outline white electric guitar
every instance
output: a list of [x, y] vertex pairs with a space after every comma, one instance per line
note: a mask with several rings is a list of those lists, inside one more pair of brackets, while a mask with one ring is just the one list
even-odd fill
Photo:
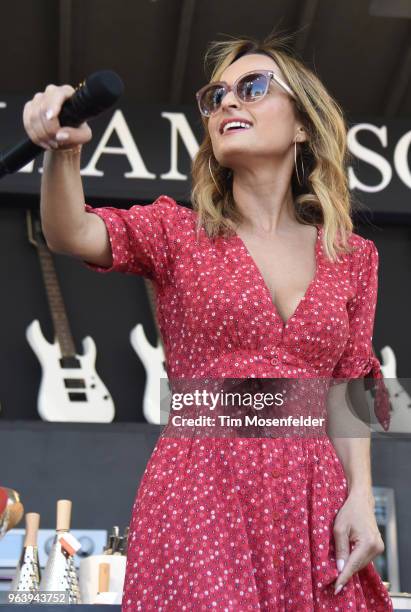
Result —
[[63, 422], [94, 422], [107, 423], [113, 420], [115, 413], [114, 404], [110, 394], [95, 370], [96, 346], [90, 335], [83, 339], [83, 355], [77, 355], [52, 257], [42, 234], [40, 220], [27, 211], [27, 227], [30, 242], [37, 248], [55, 334], [55, 343], [49, 343], [44, 337], [38, 320], [33, 320], [26, 329], [26, 338], [42, 366], [42, 375], [37, 402], [39, 415], [44, 421]]
[[157, 333], [157, 345], [153, 346], [146, 337], [142, 324], [138, 324], [130, 331], [130, 341], [132, 346], [144, 365], [146, 373], [146, 383], [143, 398], [143, 414], [145, 418], [149, 423], [157, 424], [166, 424], [168, 420], [169, 408], [167, 408], [167, 402], [163, 400], [168, 396], [169, 391], [168, 378], [165, 366], [165, 356], [161, 338], [161, 334], [157, 323], [154, 292], [152, 284], [148, 279], [144, 279], [152, 313]]

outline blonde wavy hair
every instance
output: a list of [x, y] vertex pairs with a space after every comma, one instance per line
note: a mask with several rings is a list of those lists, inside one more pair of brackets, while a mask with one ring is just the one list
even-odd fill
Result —
[[[262, 53], [271, 57], [280, 68], [285, 79], [296, 95], [295, 106], [297, 117], [303, 122], [308, 140], [299, 144], [301, 157], [296, 159], [300, 174], [301, 161], [304, 165], [304, 183], [300, 186], [294, 169], [291, 182], [296, 218], [303, 224], [323, 224], [323, 243], [325, 251], [330, 260], [335, 261], [340, 253], [350, 253], [352, 249], [348, 242], [349, 235], [353, 230], [351, 198], [348, 185], [347, 166], [351, 158], [347, 145], [347, 127], [342, 109], [328, 92], [317, 76], [294, 55], [288, 44], [294, 35], [271, 32], [262, 42], [248, 37], [229, 36], [225, 41], [211, 41], [205, 55], [205, 69], [210, 60], [215, 62], [209, 82], [220, 80], [222, 72], [233, 62], [244, 54], [253, 53]], [[208, 118], [202, 117], [205, 135], [191, 166], [192, 177], [191, 200], [193, 208], [197, 213], [197, 232], [203, 226], [209, 238], [233, 232], [234, 225], [242, 222], [244, 217], [235, 204], [232, 191], [232, 170], [219, 165], [213, 154], [211, 139], [208, 130]], [[210, 162], [214, 179], [210, 174]]]

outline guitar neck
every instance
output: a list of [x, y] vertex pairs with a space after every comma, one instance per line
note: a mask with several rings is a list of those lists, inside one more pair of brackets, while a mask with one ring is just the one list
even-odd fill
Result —
[[44, 282], [53, 324], [55, 335], [60, 346], [61, 352], [63, 357], [73, 357], [76, 353], [75, 346], [66, 311], [58, 280], [52, 255], [46, 244], [37, 243], [37, 248]]

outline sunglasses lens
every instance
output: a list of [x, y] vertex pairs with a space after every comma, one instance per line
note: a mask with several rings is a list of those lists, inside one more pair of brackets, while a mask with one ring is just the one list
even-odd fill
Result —
[[[245, 102], [253, 102], [264, 96], [267, 92], [271, 77], [263, 73], [257, 72], [248, 74], [239, 80], [237, 84], [237, 94], [240, 99]], [[200, 96], [199, 103], [200, 109], [203, 115], [208, 116], [219, 110], [223, 98], [226, 93], [226, 88], [220, 84], [211, 84], [203, 90]]]
[[202, 112], [207, 116], [218, 110], [225, 93], [225, 89], [220, 85], [211, 85], [206, 89], [205, 89], [200, 98], [200, 107]]
[[261, 97], [265, 95], [270, 77], [260, 73], [253, 73], [243, 77], [239, 82], [237, 88], [238, 95], [243, 101], [248, 102], [256, 100]]

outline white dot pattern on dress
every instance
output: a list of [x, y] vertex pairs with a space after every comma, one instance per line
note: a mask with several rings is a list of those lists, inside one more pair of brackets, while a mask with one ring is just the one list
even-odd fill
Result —
[[[146, 466], [133, 506], [122, 609], [128, 611], [217, 610], [235, 612], [264, 610], [309, 612], [323, 610], [383, 612], [394, 609], [388, 594], [372, 562], [355, 574], [336, 597], [333, 586], [337, 576], [332, 524], [347, 495], [347, 483], [342, 465], [329, 438], [193, 438], [172, 439], [161, 435]], [[148, 206], [134, 205], [129, 210], [106, 207], [85, 209], [102, 217], [108, 229], [114, 262], [109, 269], [85, 263], [89, 268], [101, 272], [117, 271], [144, 276], [154, 281], [157, 300], [157, 314], [165, 350], [168, 376], [175, 378], [299, 378], [336, 377], [334, 382], [368, 375], [382, 382], [381, 370], [371, 345], [377, 293], [378, 253], [373, 242], [352, 233], [350, 240], [357, 250], [336, 264], [324, 256], [321, 227], [317, 235], [317, 274], [294, 313], [285, 324], [274, 307], [265, 285], [239, 236], [209, 239], [202, 228], [196, 241], [196, 213], [164, 195]], [[386, 389], [382, 383], [378, 386], [376, 415], [386, 427], [388, 415]]]

